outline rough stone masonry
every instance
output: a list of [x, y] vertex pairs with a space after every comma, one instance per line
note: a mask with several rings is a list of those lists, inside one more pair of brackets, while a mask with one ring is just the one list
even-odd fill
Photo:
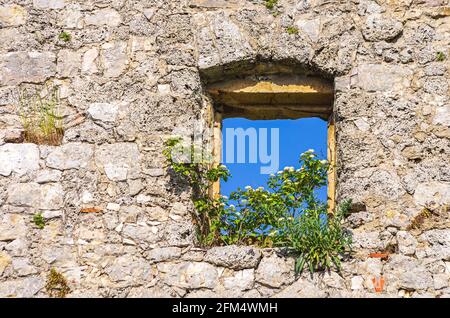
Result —
[[[273, 11], [266, 8], [263, 0], [0, 0], [0, 297], [48, 297], [44, 287], [49, 270], [54, 267], [68, 279], [72, 297], [450, 297], [450, 123], [449, 78], [450, 10], [448, 0], [279, 0]], [[230, 246], [204, 250], [195, 248], [189, 190], [169, 177], [161, 152], [164, 138], [189, 131], [187, 123], [201, 119], [205, 110], [204, 81], [229, 78], [256, 63], [291, 64], [334, 80], [337, 142], [337, 198], [353, 198], [354, 207], [348, 221], [354, 240], [354, 254], [341, 271], [294, 277], [293, 259], [280, 254], [280, 250]], [[47, 146], [14, 142], [22, 127], [15, 97], [17, 89], [37, 89], [47, 83], [59, 86], [66, 130], [62, 146]], [[40, 211], [47, 222], [41, 231], [31, 220]], [[388, 260], [371, 256], [389, 250]], [[98, 207], [98, 213], [82, 213], [83, 208]], [[70, 34], [69, 42], [60, 37], [62, 31]], [[415, 222], [426, 210], [426, 216], [419, 225]], [[285, 31], [292, 26], [299, 32]]]

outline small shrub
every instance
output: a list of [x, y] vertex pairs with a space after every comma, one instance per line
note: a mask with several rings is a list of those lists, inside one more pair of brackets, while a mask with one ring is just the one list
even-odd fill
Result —
[[65, 42], [69, 42], [71, 40], [71, 36], [68, 32], [64, 31], [59, 34], [59, 39], [60, 39]]
[[274, 9], [278, 2], [278, 0], [264, 0], [264, 3], [267, 9], [271, 10]]
[[42, 215], [41, 213], [35, 213], [33, 217], [33, 223], [40, 229], [44, 229], [45, 225], [45, 220]]
[[65, 298], [67, 294], [71, 291], [68, 285], [66, 278], [60, 273], [54, 269], [52, 268], [49, 274], [48, 274], [46, 283], [45, 287], [47, 292], [50, 297], [57, 298]]
[[425, 208], [419, 213], [419, 214], [414, 217], [409, 225], [408, 224], [407, 230], [409, 230], [420, 229], [421, 227], [424, 223], [426, 219], [432, 216], [432, 212], [429, 209]]
[[298, 34], [299, 30], [297, 27], [291, 26], [289, 28], [288, 26], [286, 30], [287, 32], [287, 33], [292, 35], [293, 34]]
[[439, 51], [436, 54], [436, 61], [442, 62], [443, 61], [446, 59], [446, 55], [443, 52]]
[[60, 145], [64, 134], [62, 118], [59, 112], [60, 101], [59, 100], [59, 93], [57, 88], [47, 89], [45, 96], [41, 96], [41, 93], [34, 93], [30, 95], [23, 92], [19, 93], [19, 113], [22, 123], [24, 131], [24, 142], [31, 143], [53, 145]]

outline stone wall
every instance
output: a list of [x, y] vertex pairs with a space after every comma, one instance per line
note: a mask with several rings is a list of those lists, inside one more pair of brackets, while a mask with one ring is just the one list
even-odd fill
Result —
[[[450, 9], [446, 0], [279, 0], [275, 10], [267, 10], [262, 0], [94, 0], [0, 0], [0, 297], [46, 297], [45, 278], [53, 267], [68, 277], [72, 297], [154, 297], [158, 296], [311, 297], [444, 297], [450, 295], [450, 230], [449, 226], [450, 180], [450, 109], [448, 88], [449, 76]], [[173, 134], [190, 135], [194, 120], [202, 120], [205, 112], [204, 82], [231, 77], [258, 62], [294, 65], [335, 81], [335, 109], [338, 155], [338, 199], [353, 198], [354, 206], [348, 221], [354, 237], [354, 256], [344, 264], [343, 271], [293, 277], [293, 260], [276, 250], [260, 250], [249, 247], [218, 247], [208, 250], [195, 249], [189, 190], [168, 176], [161, 151], [163, 140]], [[46, 82], [60, 87], [66, 131], [61, 147], [14, 143], [21, 128], [15, 93], [19, 89], [38, 89]], [[31, 222], [36, 212], [42, 212], [48, 224], [41, 231]], [[389, 259], [372, 258], [369, 253], [390, 251]], [[72, 38], [66, 42], [58, 36], [65, 30]], [[382, 278], [385, 282], [381, 292], [374, 291]], [[299, 33], [286, 31], [293, 25]]]

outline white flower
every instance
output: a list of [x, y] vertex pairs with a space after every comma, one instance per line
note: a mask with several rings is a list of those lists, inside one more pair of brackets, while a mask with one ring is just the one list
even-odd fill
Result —
[[248, 190], [252, 190], [252, 187], [250, 186], [246, 186], [245, 189]]
[[314, 149], [309, 149], [304, 153], [314, 153], [315, 152]]
[[321, 160], [320, 162], [321, 164], [325, 164], [329, 161], [325, 160]]
[[282, 171], [278, 171], [277, 174], [282, 174], [284, 172]]
[[289, 171], [290, 169], [290, 167], [286, 167], [285, 166], [284, 171]]
[[222, 195], [223, 200], [224, 199], [228, 199], [228, 197], [224, 195]]
[[228, 168], [224, 165], [222, 163], [219, 167], [219, 168], [224, 169]]
[[257, 190], [259, 191], [263, 191], [264, 189], [264, 187], [258, 187]]
[[271, 173], [273, 174], [270, 174], [270, 177], [275, 177], [275, 174]]
[[233, 205], [228, 206], [232, 209], [235, 209], [235, 206]]
[[289, 170], [290, 172], [294, 172], [295, 170], [295, 168], [294, 167], [290, 167]]

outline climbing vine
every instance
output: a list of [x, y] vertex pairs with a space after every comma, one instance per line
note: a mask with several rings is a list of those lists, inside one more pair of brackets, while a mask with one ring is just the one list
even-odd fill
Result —
[[[239, 188], [228, 196], [211, 197], [210, 189], [214, 182], [221, 180], [226, 181], [232, 176], [224, 165], [214, 167], [193, 157], [196, 152], [194, 146], [184, 147], [180, 139], [169, 139], [165, 145], [164, 154], [172, 170], [192, 186], [192, 199], [195, 207], [194, 219], [197, 229], [197, 238], [200, 246], [225, 245], [254, 245], [262, 247], [283, 247], [296, 256], [295, 272], [300, 273], [306, 266], [311, 271], [329, 269], [334, 265], [339, 270], [341, 266], [341, 258], [349, 253], [351, 248], [351, 237], [344, 227], [343, 222], [352, 202], [344, 201], [332, 214], [328, 214], [326, 203], [321, 202], [315, 194], [316, 190], [326, 185], [329, 163], [325, 160], [320, 160], [312, 149], [300, 155], [298, 168], [288, 167], [269, 177], [266, 187], [253, 188], [249, 186], [244, 189]], [[176, 157], [176, 153], [183, 153], [183, 161]]]

